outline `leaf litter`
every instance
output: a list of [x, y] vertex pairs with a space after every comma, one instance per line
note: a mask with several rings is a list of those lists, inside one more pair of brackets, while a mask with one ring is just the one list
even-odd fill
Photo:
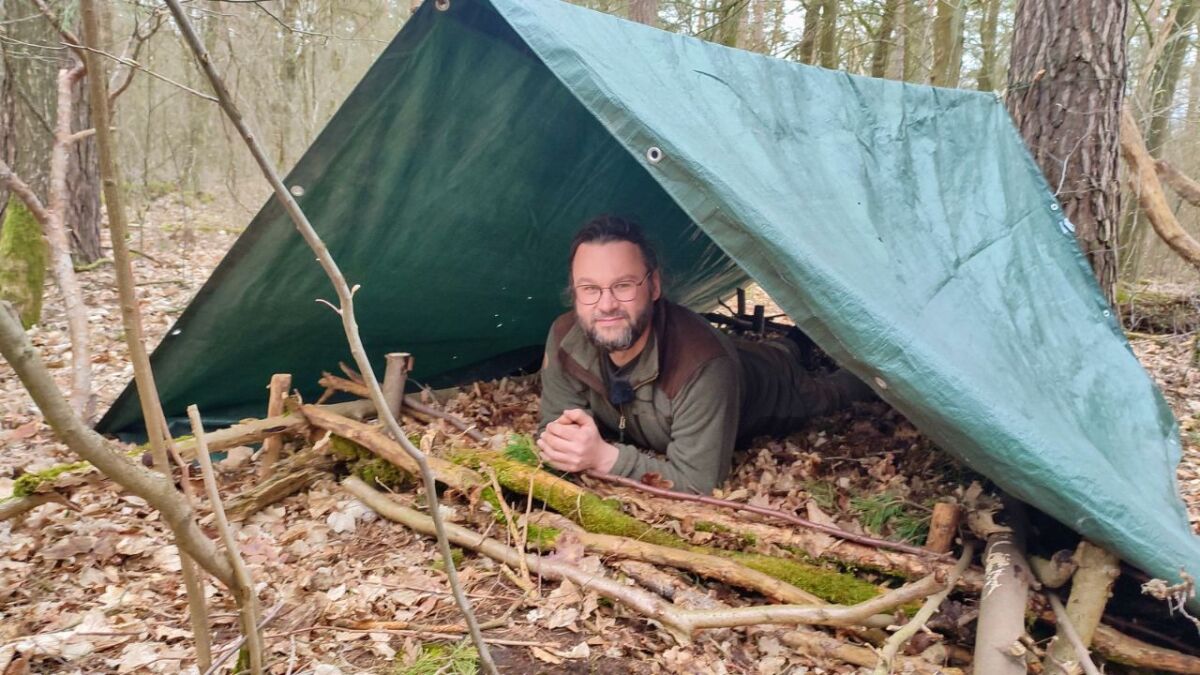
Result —
[[[177, 553], [159, 516], [140, 501], [94, 475], [70, 480], [69, 495], [79, 512], [51, 503], [0, 526], [0, 670], [23, 659], [34, 672], [196, 673]], [[456, 624], [459, 617], [432, 541], [384, 520], [328, 480], [252, 516], [238, 528], [239, 543], [265, 607], [284, 607], [267, 632], [269, 669], [274, 673], [470, 672], [475, 657], [459, 635], [345, 628], [357, 621], [391, 621], [432, 628]], [[735, 471], [716, 496], [797, 513], [809, 519], [876, 536], [921, 542], [931, 504], [940, 499], [963, 500], [966, 486], [979, 477], [939, 451], [899, 414], [879, 402], [827, 417], [784, 439], [762, 439], [738, 454]], [[531, 594], [512, 584], [494, 561], [471, 555], [460, 568], [463, 581], [482, 620], [510, 614], [509, 626], [487, 635], [520, 644], [492, 647], [504, 671], [556, 672], [849, 673], [855, 667], [783, 646], [783, 628], [758, 626], [703, 635], [687, 648], [635, 617], [570, 582], [540, 582]], [[200, 208], [166, 197], [148, 205], [135, 232], [135, 272], [148, 342], [160, 340], [239, 233], [227, 225], [245, 216], [210, 204]], [[1181, 423], [1185, 451], [1177, 478], [1192, 524], [1200, 531], [1200, 370], [1195, 367], [1196, 335], [1135, 337], [1132, 347], [1158, 383]], [[0, 497], [9, 495], [17, 475], [76, 460], [53, 436], [6, 362], [0, 365]], [[501, 447], [512, 433], [531, 433], [537, 426], [537, 385], [531, 378], [472, 384], [442, 403], [446, 410], [469, 420]], [[101, 411], [131, 379], [111, 264], [81, 274], [92, 328], [94, 374]], [[44, 318], [29, 334], [51, 366], [60, 388], [69, 386], [69, 344], [56, 288], [48, 284]], [[701, 545], [745, 547], [734, 534], [656, 515], [647, 502], [635, 496], [625, 499], [626, 508]], [[238, 638], [236, 609], [229, 594], [209, 581], [206, 586], [217, 654]], [[256, 466], [245, 448], [222, 466], [222, 491], [229, 496], [252, 482]], [[709, 601], [745, 604], [748, 600], [727, 587], [674, 575], [704, 591]], [[427, 447], [461, 439], [461, 431], [440, 420], [429, 429], [417, 429]], [[565, 542], [554, 554], [586, 569], [601, 570], [601, 559]], [[488, 513], [454, 507], [452, 518], [486, 528]], [[768, 304], [766, 296], [752, 289], [750, 302]]]

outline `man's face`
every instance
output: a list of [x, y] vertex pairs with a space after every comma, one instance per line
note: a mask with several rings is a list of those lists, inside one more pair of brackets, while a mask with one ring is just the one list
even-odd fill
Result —
[[[645, 332], [651, 319], [653, 303], [660, 295], [659, 273], [647, 275], [648, 271], [638, 246], [629, 242], [620, 241], [597, 244], [585, 243], [578, 246], [572, 265], [572, 281], [575, 312], [590, 339], [600, 350], [619, 353], [632, 347]], [[594, 293], [596, 286], [602, 289], [599, 300], [593, 304], [586, 304], [589, 289]], [[630, 290], [630, 284], [634, 285], [631, 299], [625, 300], [618, 299], [617, 295]]]

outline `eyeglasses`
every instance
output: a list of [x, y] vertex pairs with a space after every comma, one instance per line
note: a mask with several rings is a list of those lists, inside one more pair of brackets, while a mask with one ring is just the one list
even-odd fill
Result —
[[647, 280], [654, 270], [650, 270], [640, 281], [622, 281], [607, 287], [588, 284], [575, 286], [573, 290], [577, 301], [586, 305], [593, 305], [598, 303], [601, 299], [605, 290], [609, 290], [617, 301], [624, 302], [629, 302], [635, 299], [639, 289]]

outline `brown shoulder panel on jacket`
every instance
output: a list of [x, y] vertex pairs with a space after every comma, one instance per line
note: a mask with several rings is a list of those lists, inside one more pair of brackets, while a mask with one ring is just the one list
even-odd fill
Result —
[[560, 344], [567, 334], [576, 323], [576, 315], [572, 310], [559, 316], [552, 324], [551, 333], [557, 345]]
[[716, 329], [701, 317], [670, 302], [661, 302], [655, 320], [660, 360], [659, 385], [668, 398], [673, 399], [694, 376], [699, 369], [710, 361], [727, 354], [715, 333]]

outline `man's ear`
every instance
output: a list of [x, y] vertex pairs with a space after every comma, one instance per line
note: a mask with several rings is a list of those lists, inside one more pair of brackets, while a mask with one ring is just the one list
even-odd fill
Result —
[[657, 301], [661, 296], [661, 278], [659, 270], [655, 270], [651, 276], [652, 290], [652, 301]]

